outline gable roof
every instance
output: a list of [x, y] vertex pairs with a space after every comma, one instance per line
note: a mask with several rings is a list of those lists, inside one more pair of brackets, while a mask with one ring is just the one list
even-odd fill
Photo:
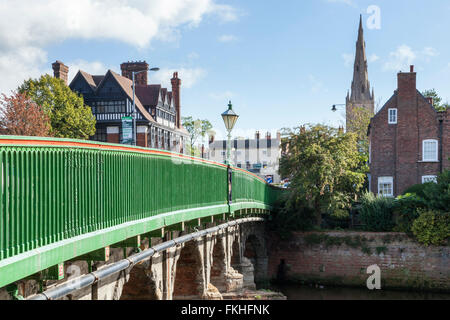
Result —
[[158, 103], [158, 98], [161, 87], [161, 85], [137, 85], [136, 88], [136, 95], [137, 95], [144, 106], [149, 106], [153, 107], [157, 105]]
[[[107, 74], [103, 80], [102, 83], [104, 82], [108, 75], [109, 74], [114, 78], [122, 89], [126, 94], [131, 101], [133, 98], [132, 80], [131, 80], [116, 73], [110, 70], [108, 70]], [[135, 95], [135, 103], [136, 107], [140, 112], [143, 116], [144, 118], [150, 122], [156, 123], [152, 116], [148, 112], [144, 107], [137, 95]]]

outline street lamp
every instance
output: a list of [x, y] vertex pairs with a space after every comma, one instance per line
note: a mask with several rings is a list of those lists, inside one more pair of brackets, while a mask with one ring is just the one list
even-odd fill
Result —
[[236, 122], [239, 117], [233, 110], [232, 107], [231, 100], [228, 105], [228, 110], [223, 113], [222, 116], [226, 128], [228, 132], [227, 154], [227, 164], [230, 164], [230, 157], [231, 137], [231, 132], [233, 129]]
[[161, 70], [158, 68], [150, 68], [152, 69], [148, 69], [139, 71], [136, 72], [132, 71], [132, 76], [133, 96], [133, 145], [136, 146], [137, 144], [137, 131], [136, 127], [137, 119], [137, 114], [135, 104], [135, 75], [139, 74], [143, 72], [153, 71], [155, 72]]
[[346, 104], [336, 104], [332, 106], [332, 111], [335, 112], [337, 111], [337, 108], [335, 107], [340, 106], [346, 106]]

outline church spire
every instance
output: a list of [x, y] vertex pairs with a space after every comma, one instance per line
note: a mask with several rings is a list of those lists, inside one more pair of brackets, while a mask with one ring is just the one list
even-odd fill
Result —
[[361, 14], [360, 19], [358, 35], [358, 39], [356, 45], [356, 51], [354, 67], [354, 73], [351, 91], [351, 97], [350, 99], [356, 102], [360, 102], [374, 99], [371, 95], [370, 84], [368, 77], [367, 60], [365, 47], [364, 34], [362, 19], [362, 15]]
[[353, 80], [350, 93], [347, 93], [346, 102], [346, 118], [347, 130], [353, 131], [355, 123], [354, 121], [357, 117], [356, 112], [356, 108], [363, 108], [367, 110], [372, 114], [374, 113], [374, 94], [373, 87], [371, 91], [368, 75], [368, 69], [364, 36], [363, 23], [361, 14], [359, 23], [358, 38], [356, 44], [356, 50], [354, 68]]

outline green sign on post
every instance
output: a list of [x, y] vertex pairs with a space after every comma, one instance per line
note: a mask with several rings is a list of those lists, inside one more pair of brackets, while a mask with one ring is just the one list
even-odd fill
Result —
[[122, 117], [122, 134], [121, 143], [124, 144], [132, 145], [133, 143], [133, 118], [131, 117]]

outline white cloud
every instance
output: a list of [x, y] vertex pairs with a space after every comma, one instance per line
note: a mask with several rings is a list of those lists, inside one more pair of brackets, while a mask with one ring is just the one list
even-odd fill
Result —
[[386, 71], [390, 70], [391, 71], [398, 71], [406, 69], [414, 62], [417, 57], [416, 53], [407, 45], [401, 45], [395, 51], [391, 52], [389, 56], [389, 60], [384, 64], [383, 69]]
[[435, 48], [430, 47], [426, 47], [421, 50], [414, 50], [410, 47], [406, 45], [401, 45], [394, 51], [390, 53], [389, 58], [385, 63], [383, 67], [384, 71], [399, 71], [409, 69], [409, 66], [416, 62], [430, 62], [431, 58], [435, 57], [440, 54], [438, 52]]
[[204, 78], [207, 74], [206, 70], [199, 68], [189, 68], [182, 67], [178, 68], [163, 68], [155, 73], [149, 73], [150, 79], [149, 83], [161, 84], [162, 86], [171, 90], [171, 85], [170, 80], [173, 76], [173, 72], [178, 72], [178, 75], [182, 82], [182, 87], [186, 88], [190, 88], [194, 86], [197, 82]]
[[170, 41], [179, 36], [179, 28], [183, 26], [195, 27], [208, 15], [214, 15], [222, 22], [238, 20], [238, 11], [229, 5], [218, 4], [213, 0], [111, 0], [107, 1], [95, 0], [62, 1], [58, 0], [24, 0], [20, 1], [12, 0], [1, 0], [0, 5], [0, 60], [0, 93], [15, 87], [26, 78], [39, 76], [42, 72], [41, 68], [44, 63], [48, 63], [45, 48], [50, 45], [69, 39], [91, 39], [116, 40], [140, 48], [148, 47], [153, 39]]
[[90, 62], [83, 60], [80, 59], [69, 63], [67, 64], [69, 68], [69, 74], [68, 76], [69, 84], [78, 72], [80, 70], [82, 70], [93, 75], [105, 75], [108, 69], [115, 69], [112, 67], [106, 67], [103, 63], [98, 61]]
[[439, 54], [435, 48], [429, 47], [425, 47], [422, 51], [422, 52], [425, 56], [434, 57], [438, 55]]
[[237, 37], [233, 35], [221, 35], [218, 39], [219, 42], [227, 43], [228, 42], [232, 42], [237, 40]]
[[377, 61], [381, 58], [375, 54], [371, 54], [368, 58], [368, 62], [372, 63]]

